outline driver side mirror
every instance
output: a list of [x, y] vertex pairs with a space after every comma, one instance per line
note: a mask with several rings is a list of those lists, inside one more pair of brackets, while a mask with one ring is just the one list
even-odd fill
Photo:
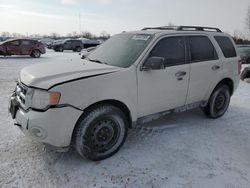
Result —
[[141, 68], [141, 72], [142, 71], [157, 70], [164, 69], [164, 60], [166, 60], [162, 57], [151, 57], [149, 58], [148, 58]]

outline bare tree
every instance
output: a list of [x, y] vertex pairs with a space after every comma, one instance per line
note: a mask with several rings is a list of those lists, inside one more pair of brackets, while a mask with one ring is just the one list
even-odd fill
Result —
[[51, 33], [50, 37], [51, 35], [51, 38], [55, 39], [59, 38], [59, 34], [55, 33]]
[[84, 31], [82, 32], [81, 33], [81, 37], [90, 39], [93, 38], [93, 34], [88, 31]]
[[234, 30], [233, 38], [237, 39], [235, 40], [241, 39], [245, 39], [246, 38], [242, 31], [238, 30]]
[[166, 25], [170, 27], [172, 27], [176, 25], [171, 22], [170, 22]]
[[4, 37], [10, 37], [12, 35], [8, 32], [3, 32], [0, 34]]
[[99, 36], [99, 37], [103, 39], [107, 39], [110, 38], [110, 34], [105, 31], [102, 31]]

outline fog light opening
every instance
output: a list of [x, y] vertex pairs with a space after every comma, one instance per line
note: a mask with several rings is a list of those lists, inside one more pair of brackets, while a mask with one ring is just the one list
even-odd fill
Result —
[[38, 127], [32, 127], [30, 131], [32, 136], [39, 139], [43, 139], [47, 137], [47, 134], [46, 133], [42, 128]]

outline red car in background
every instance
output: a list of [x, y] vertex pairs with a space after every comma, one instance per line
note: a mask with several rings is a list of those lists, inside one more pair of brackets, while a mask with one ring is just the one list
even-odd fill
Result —
[[42, 55], [41, 54], [47, 53], [46, 52], [44, 45], [40, 42], [36, 40], [28, 39], [15, 39], [6, 41], [0, 43], [0, 55], [8, 56], [13, 55], [29, 55], [34, 58], [38, 58]]

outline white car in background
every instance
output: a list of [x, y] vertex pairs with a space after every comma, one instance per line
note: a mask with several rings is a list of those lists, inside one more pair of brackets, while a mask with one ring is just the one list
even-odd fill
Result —
[[90, 47], [86, 49], [83, 49], [80, 54], [82, 59], [84, 59], [97, 48], [95, 47]]

